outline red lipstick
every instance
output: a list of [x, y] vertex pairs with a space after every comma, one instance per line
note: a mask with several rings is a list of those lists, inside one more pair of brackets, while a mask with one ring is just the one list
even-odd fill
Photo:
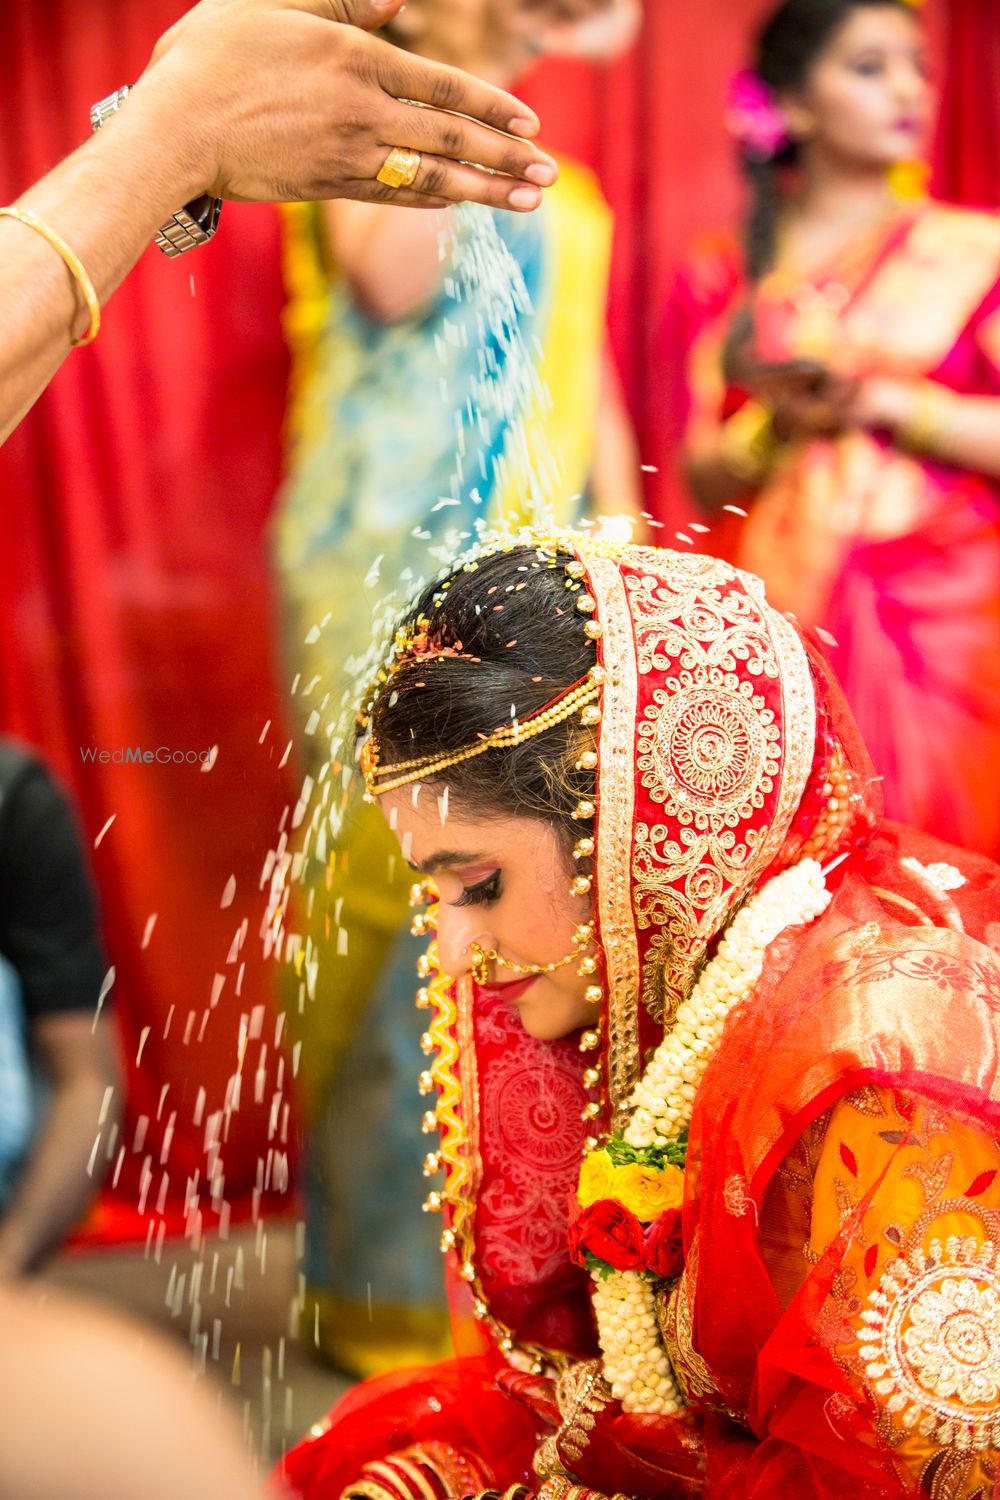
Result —
[[534, 983], [539, 976], [535, 975], [531, 975], [509, 982], [494, 982], [482, 987], [493, 993], [496, 993], [509, 1003], [515, 1004]]

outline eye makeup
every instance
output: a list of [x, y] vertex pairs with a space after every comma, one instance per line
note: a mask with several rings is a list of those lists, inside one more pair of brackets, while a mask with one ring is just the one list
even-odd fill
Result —
[[501, 892], [501, 871], [497, 868], [488, 876], [472, 885], [464, 886], [460, 897], [449, 904], [456, 907], [490, 904], [498, 899]]

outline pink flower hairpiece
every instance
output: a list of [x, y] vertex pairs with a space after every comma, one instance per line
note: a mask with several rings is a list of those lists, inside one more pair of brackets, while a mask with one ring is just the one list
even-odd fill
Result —
[[479, 662], [481, 658], [466, 652], [460, 639], [448, 644], [434, 634], [431, 623], [424, 615], [411, 625], [397, 632], [394, 644], [394, 655], [389, 671], [393, 673], [408, 665], [432, 660], [451, 659]]
[[748, 156], [760, 161], [771, 161], [792, 142], [785, 121], [775, 102], [773, 91], [759, 74], [751, 70], [743, 70], [732, 77], [727, 94], [725, 118], [727, 128]]

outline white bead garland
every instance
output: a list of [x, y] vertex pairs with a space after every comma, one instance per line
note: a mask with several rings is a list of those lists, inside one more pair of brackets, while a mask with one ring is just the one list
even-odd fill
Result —
[[[652, 1057], [629, 1102], [631, 1116], [623, 1140], [635, 1148], [664, 1147], [689, 1128], [695, 1095], [718, 1045], [727, 1016], [751, 992], [762, 974], [766, 949], [786, 928], [813, 920], [825, 910], [830, 900], [820, 864], [807, 858], [768, 882], [735, 916], [687, 1000], [678, 1009], [672, 1029]], [[657, 1330], [653, 1288], [643, 1275], [630, 1271], [616, 1272], [604, 1279], [593, 1272], [593, 1300], [606, 1378], [626, 1411], [669, 1415], [684, 1404]]]
[[679, 1006], [673, 1027], [654, 1055], [628, 1103], [633, 1115], [623, 1135], [627, 1143], [636, 1147], [663, 1146], [680, 1136], [690, 1121], [695, 1094], [719, 1042], [726, 1019], [735, 1006], [749, 994], [761, 976], [766, 949], [786, 927], [814, 919], [830, 903], [821, 868], [815, 860], [804, 860], [770, 881], [733, 919], [688, 999]]
[[683, 1403], [664, 1349], [658, 1338], [652, 1284], [632, 1272], [613, 1272], [604, 1280], [595, 1275], [592, 1298], [602, 1347], [604, 1376], [615, 1398], [621, 1401], [625, 1411], [664, 1414], [679, 1412]]

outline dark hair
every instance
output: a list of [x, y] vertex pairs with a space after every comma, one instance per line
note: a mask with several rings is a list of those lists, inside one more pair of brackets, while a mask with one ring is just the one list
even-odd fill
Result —
[[[425, 590], [399, 623], [407, 631], [428, 620], [427, 634], [436, 646], [462, 652], [461, 656], [429, 654], [401, 666], [378, 691], [371, 710], [370, 723], [382, 765], [463, 748], [515, 718], [525, 720], [586, 675], [596, 662], [595, 647], [584, 633], [585, 617], [576, 608], [582, 585], [565, 574], [571, 554], [543, 552], [521, 545], [479, 558]], [[517, 747], [495, 748], [438, 774], [453, 801], [481, 816], [526, 815], [553, 822], [567, 846], [590, 830], [571, 815], [580, 799], [593, 797], [594, 772], [576, 768], [581, 753], [595, 745], [593, 732], [583, 728], [578, 713]]]
[[[908, 0], [784, 0], [757, 34], [753, 69], [775, 93], [802, 88], [811, 68], [839, 30], [857, 10], [879, 7], [901, 9], [916, 20], [916, 14]], [[755, 281], [769, 270], [774, 260], [777, 217], [781, 198], [781, 176], [783, 168], [794, 164], [799, 150], [793, 142], [775, 157], [763, 160], [745, 151], [741, 155], [742, 166], [750, 182], [752, 199], [746, 227], [746, 254], [748, 274]]]

